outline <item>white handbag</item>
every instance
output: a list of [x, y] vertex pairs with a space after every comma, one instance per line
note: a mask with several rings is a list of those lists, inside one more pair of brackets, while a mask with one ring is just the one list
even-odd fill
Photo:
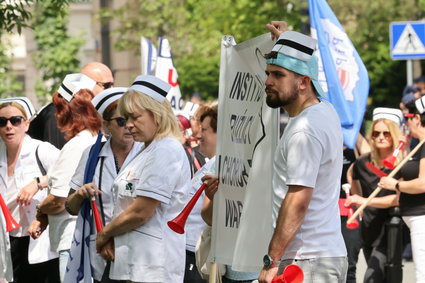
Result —
[[[209, 280], [210, 268], [211, 263], [209, 262], [211, 245], [211, 233], [212, 229], [211, 226], [207, 226], [203, 231], [197, 242], [195, 249], [196, 264], [198, 268], [198, 271], [204, 280]], [[217, 264], [216, 282], [221, 282], [221, 277], [225, 274], [226, 270], [226, 265], [218, 263]]]

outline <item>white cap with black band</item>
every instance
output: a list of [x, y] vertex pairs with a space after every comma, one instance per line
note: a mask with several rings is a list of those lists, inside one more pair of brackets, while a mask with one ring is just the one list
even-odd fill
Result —
[[29, 119], [30, 119], [34, 116], [36, 112], [34, 107], [30, 100], [26, 97], [9, 97], [11, 98], [6, 98], [0, 99], [0, 104], [9, 103], [17, 103], [23, 107], [25, 111], [27, 117], [24, 118]]
[[160, 103], [162, 103], [166, 97], [172, 86], [160, 79], [154, 76], [148, 75], [142, 75], [137, 77], [129, 89], [132, 89], [147, 95], [154, 99]]
[[69, 102], [73, 99], [74, 95], [80, 90], [83, 89], [87, 89], [91, 91], [92, 91], [96, 84], [96, 81], [93, 80], [87, 76], [83, 74], [77, 73], [73, 73], [75, 74], [70, 74], [66, 75], [66, 76], [62, 82], [60, 88], [59, 86], [58, 92], [63, 98]]
[[122, 97], [124, 93], [128, 90], [128, 88], [122, 87], [114, 87], [105, 90], [96, 95], [91, 101], [93, 105], [100, 115], [103, 116], [103, 113], [108, 106]]
[[402, 124], [404, 118], [403, 115], [402, 111], [400, 109], [394, 108], [378, 107], [373, 110], [373, 121], [380, 119], [386, 119], [390, 120], [394, 122], [400, 127]]

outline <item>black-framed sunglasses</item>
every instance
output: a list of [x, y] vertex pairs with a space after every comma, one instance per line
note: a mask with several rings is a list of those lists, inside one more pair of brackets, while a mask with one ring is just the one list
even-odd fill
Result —
[[109, 121], [115, 120], [118, 126], [120, 127], [124, 127], [126, 125], [126, 121], [128, 121], [123, 117], [118, 117], [114, 118], [111, 118], [107, 120], [107, 121], [111, 122]]
[[114, 86], [114, 82], [95, 82], [102, 87], [104, 89], [108, 89]]
[[22, 116], [13, 116], [9, 118], [4, 117], [0, 117], [0, 127], [4, 127], [6, 126], [8, 121], [14, 126], [19, 126], [25, 118]]

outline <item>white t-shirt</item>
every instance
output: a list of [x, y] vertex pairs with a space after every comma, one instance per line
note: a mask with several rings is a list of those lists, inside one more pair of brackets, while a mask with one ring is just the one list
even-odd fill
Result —
[[275, 223], [283, 200], [288, 190], [287, 185], [297, 185], [313, 188], [313, 193], [303, 223], [286, 250], [283, 259], [305, 259], [323, 257], [335, 257], [346, 256], [346, 249], [341, 233], [338, 203], [342, 165], [343, 138], [339, 119], [335, 110], [329, 102], [321, 101], [322, 102], [309, 107], [302, 111], [298, 116], [290, 118], [283, 135], [277, 147], [274, 162], [273, 185], [274, 194], [273, 201], [273, 219]]
[[127, 280], [138, 282], [183, 282], [185, 263], [185, 235], [176, 233], [168, 227], [167, 222], [177, 216], [189, 200], [190, 181], [191, 175], [189, 162], [182, 145], [175, 138], [165, 138], [153, 142], [141, 151], [118, 176], [114, 183], [114, 199], [115, 203], [114, 218], [122, 213], [134, 200], [138, 196], [147, 197], [161, 201], [152, 217], [144, 224], [130, 231], [115, 237], [115, 259], [111, 265], [110, 279]]
[[[97, 136], [93, 136], [88, 130], [83, 130], [65, 144], [60, 153], [58, 158], [49, 175], [49, 182], [50, 194], [60, 197], [67, 197], [70, 189], [69, 183], [78, 165], [83, 152], [86, 148], [92, 145], [96, 140]], [[57, 252], [70, 249], [76, 222], [76, 216], [72, 216], [65, 210], [60, 213], [52, 215], [48, 215], [51, 247]]]
[[[195, 247], [199, 237], [207, 225], [204, 221], [201, 216], [202, 207], [205, 196], [205, 191], [203, 191], [192, 210], [187, 219], [185, 227], [186, 243], [186, 250], [193, 252], [195, 251]], [[215, 155], [197, 171], [194, 175], [191, 181], [191, 189], [189, 193], [190, 200], [202, 184], [201, 178], [206, 174], [214, 172], [215, 159]]]

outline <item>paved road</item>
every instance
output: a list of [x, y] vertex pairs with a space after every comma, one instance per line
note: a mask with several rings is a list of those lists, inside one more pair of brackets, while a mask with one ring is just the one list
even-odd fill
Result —
[[[412, 261], [406, 262], [408, 261], [403, 261], [403, 279], [402, 283], [415, 283], [415, 269], [414, 264]], [[362, 283], [363, 281], [363, 277], [366, 270], [366, 263], [362, 252], [360, 252], [359, 259], [359, 260], [357, 264], [357, 274], [356, 272], [357, 283]]]

